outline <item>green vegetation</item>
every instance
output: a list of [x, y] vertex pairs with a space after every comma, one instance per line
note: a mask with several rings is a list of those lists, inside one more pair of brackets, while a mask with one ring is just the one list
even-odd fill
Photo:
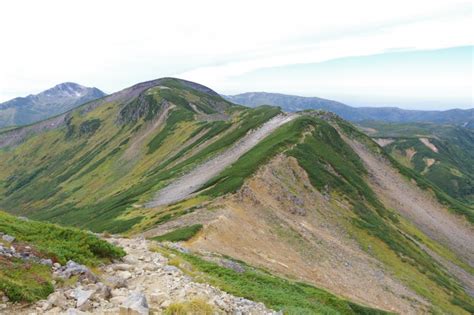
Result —
[[0, 291], [4, 293], [10, 300], [15, 302], [22, 301], [32, 302], [41, 299], [45, 298], [55, 290], [51, 282], [52, 279], [50, 267], [35, 263], [25, 263], [18, 259], [7, 259], [0, 256]]
[[[29, 246], [37, 256], [64, 264], [69, 260], [73, 260], [79, 263], [95, 266], [100, 263], [119, 258], [125, 255], [123, 250], [114, 246], [90, 233], [72, 228], [65, 228], [52, 224], [33, 221], [25, 221], [0, 211], [0, 232], [16, 237], [15, 244], [19, 246]], [[31, 302], [45, 298], [53, 292], [51, 267], [28, 261], [0, 256], [0, 291], [4, 292], [11, 301], [26, 301]]]
[[300, 137], [302, 132], [308, 127], [312, 120], [309, 118], [303, 117], [287, 124], [278, 129], [273, 133], [244, 155], [235, 163], [213, 179], [204, 185], [202, 189], [205, 195], [213, 196], [217, 196], [236, 191], [241, 187], [245, 179], [252, 175], [262, 165], [278, 153], [282, 152], [291, 145], [297, 142]]
[[35, 221], [24, 221], [0, 211], [0, 231], [15, 237], [18, 242], [25, 242], [46, 257], [47, 257], [64, 264], [69, 260], [73, 260], [79, 263], [90, 265], [96, 265], [107, 260], [119, 258], [125, 255], [123, 250], [114, 246], [107, 242], [100, 239], [91, 233], [73, 228], [68, 228], [62, 227], [52, 224]]
[[178, 124], [187, 121], [191, 120], [193, 116], [189, 111], [179, 109], [171, 112], [171, 113], [166, 121], [166, 127], [154, 137], [152, 139], [148, 144], [148, 155], [156, 151], [167, 137], [178, 129]]
[[200, 224], [197, 224], [193, 225], [180, 228], [177, 229], [165, 234], [152, 238], [153, 240], [160, 241], [172, 241], [170, 242], [186, 241], [190, 239], [195, 235], [201, 230], [203, 226]]
[[99, 119], [92, 119], [90, 120], [85, 121], [80, 125], [79, 130], [79, 135], [84, 136], [84, 135], [88, 136], [94, 133], [99, 129], [101, 124], [101, 120]]
[[255, 301], [262, 302], [268, 307], [277, 310], [283, 310], [285, 314], [386, 314], [386, 312], [353, 303], [336, 296], [326, 291], [307, 284], [292, 281], [274, 276], [264, 271], [247, 266], [245, 266], [245, 271], [241, 273], [220, 266], [215, 263], [207, 261], [195, 255], [172, 252], [182, 259], [175, 263], [186, 272], [198, 280], [208, 283], [234, 295], [239, 296]]
[[[410, 130], [414, 128], [419, 134], [425, 136], [430, 133], [437, 138], [430, 138], [430, 142], [434, 142], [439, 152], [435, 153], [429, 149], [417, 138], [401, 138], [385, 147], [383, 151], [364, 134], [341, 120], [339, 125], [352, 136], [363, 142], [375, 152], [384, 156], [407, 178], [415, 180], [418, 186], [423, 189], [428, 189], [434, 193], [440, 203], [444, 204], [451, 210], [466, 217], [470, 222], [474, 223], [474, 208], [471, 201], [474, 190], [474, 184], [472, 174], [474, 174], [474, 135], [472, 131], [464, 128], [449, 126], [429, 124], [393, 124], [373, 123], [363, 125], [372, 128], [378, 127], [380, 131], [374, 135], [389, 136], [407, 135], [403, 128]], [[407, 148], [406, 143], [416, 144], [416, 149], [420, 151], [416, 164], [421, 170], [421, 160], [426, 164], [426, 159], [432, 157], [438, 162], [428, 170], [426, 165], [421, 173], [412, 166], [407, 167], [397, 154], [399, 145], [403, 148]], [[459, 193], [463, 193], [462, 197], [452, 197]], [[435, 170], [432, 174], [431, 169]]]
[[[474, 130], [456, 126], [425, 123], [398, 123], [366, 122], [361, 125], [366, 128], [370, 128], [372, 137], [389, 139], [393, 141], [383, 148], [390, 156], [411, 169], [434, 184], [451, 197], [468, 204], [474, 205]], [[436, 147], [438, 152], [433, 151], [420, 141], [420, 138], [426, 138]], [[407, 157], [409, 151], [416, 152], [411, 158]]]
[[[343, 198], [351, 205], [355, 215], [354, 224], [362, 231], [383, 241], [396, 256], [399, 262], [406, 262], [419, 273], [426, 277], [426, 285], [436, 285], [453, 294], [461, 301], [457, 305], [470, 305], [470, 299], [456, 280], [449, 275], [444, 268], [434, 261], [426, 252], [422, 250], [405, 234], [399, 231], [403, 229], [397, 215], [388, 209], [386, 209], [366, 182], [367, 172], [357, 154], [346, 144], [332, 125], [319, 118], [304, 116], [278, 129], [232, 165], [207, 184], [203, 189], [203, 194], [211, 196], [217, 196], [236, 191], [243, 183], [245, 179], [255, 173], [257, 169], [277, 153], [282, 152], [297, 159], [299, 165], [305, 169], [313, 186], [323, 192], [334, 193]], [[354, 135], [379, 153], [384, 154], [370, 139], [342, 121], [338, 121], [341, 128], [350, 135]], [[451, 303], [445, 300], [441, 302], [423, 290], [420, 294], [429, 297], [434, 304], [442, 308]], [[415, 178], [410, 174], [406, 175]]]

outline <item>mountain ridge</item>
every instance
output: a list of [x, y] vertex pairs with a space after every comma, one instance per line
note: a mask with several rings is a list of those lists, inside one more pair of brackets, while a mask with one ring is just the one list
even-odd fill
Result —
[[267, 105], [280, 106], [286, 111], [298, 111], [310, 109], [320, 109], [333, 112], [345, 119], [355, 122], [360, 122], [366, 120], [377, 120], [389, 122], [419, 122], [450, 123], [460, 125], [471, 125], [474, 121], [474, 108], [470, 109], [430, 110], [411, 110], [394, 107], [353, 107], [337, 101], [316, 97], [307, 97], [277, 93], [259, 92], [249, 92], [235, 95], [224, 95], [224, 97], [238, 104], [249, 106]]
[[[269, 106], [250, 108], [234, 104], [222, 98], [211, 89], [198, 84], [173, 78], [164, 78], [137, 84], [103, 98], [88, 103], [48, 120], [0, 133], [0, 207], [12, 214], [90, 230], [105, 235], [112, 233], [156, 239], [191, 231], [183, 245], [191, 254], [185, 258], [210, 272], [217, 267], [210, 267], [197, 258], [202, 251], [221, 254], [287, 278], [317, 286], [357, 303], [391, 312], [414, 314], [432, 312], [468, 314], [472, 306], [474, 254], [469, 246], [473, 237], [474, 208], [450, 197], [427, 179], [393, 159], [373, 140], [336, 114], [323, 111], [302, 111], [286, 121], [280, 108]], [[296, 305], [269, 293], [270, 287], [260, 287], [252, 297], [285, 310], [291, 306], [295, 314], [340, 305], [338, 299], [315, 301], [305, 295]], [[192, 187], [183, 195], [150, 205], [151, 201], [177, 183]], [[235, 292], [247, 292], [250, 284], [213, 278]], [[229, 152], [237, 154], [221, 167], [212, 163]], [[180, 179], [209, 172], [197, 185]], [[251, 145], [241, 152], [233, 148], [251, 138]], [[281, 122], [266, 132], [257, 132], [274, 121]], [[346, 313], [359, 313], [356, 305]], [[216, 167], [213, 173], [202, 167]], [[222, 275], [220, 268], [212, 277]], [[187, 263], [175, 263], [186, 269]], [[410, 193], [404, 202], [405, 190]]]

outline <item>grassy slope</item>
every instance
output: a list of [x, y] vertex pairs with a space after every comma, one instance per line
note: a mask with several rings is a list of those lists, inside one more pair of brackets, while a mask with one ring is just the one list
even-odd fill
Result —
[[[269, 107], [250, 109], [232, 105], [217, 96], [207, 94], [182, 85], [177, 80], [167, 80], [168, 89], [152, 88], [144, 92], [145, 105], [137, 99], [127, 104], [107, 103], [84, 115], [79, 109], [73, 112], [67, 126], [61, 129], [49, 131], [33, 137], [17, 147], [0, 150], [0, 206], [9, 211], [39, 219], [101, 231], [119, 232], [127, 230], [142, 220], [140, 216], [130, 216], [135, 204], [142, 204], [150, 199], [155, 191], [180, 174], [229, 146], [246, 134], [248, 130], [257, 127], [278, 113], [279, 108]], [[165, 125], [147, 136], [139, 147], [133, 159], [124, 159], [124, 153], [160, 110], [164, 100], [175, 105]], [[198, 121], [193, 118], [194, 112], [190, 104], [194, 104], [200, 112], [209, 113], [226, 112], [230, 117], [228, 121]], [[197, 151], [193, 149], [211, 140], [215, 142]], [[136, 112], [142, 114], [137, 120]], [[188, 158], [177, 160], [184, 155]], [[124, 118], [130, 119], [121, 123]]]
[[[52, 259], [63, 264], [70, 260], [91, 266], [124, 256], [124, 251], [108, 243], [87, 232], [72, 228], [65, 228], [52, 224], [33, 221], [24, 221], [0, 211], [0, 231], [15, 237], [15, 244], [23, 246], [30, 246], [40, 257]], [[50, 267], [30, 262], [26, 262], [19, 259], [8, 259], [0, 256], [0, 289], [13, 301], [33, 301], [47, 297], [54, 290], [51, 281], [51, 271]]]
[[[421, 232], [414, 227], [410, 226], [393, 211], [386, 209], [366, 183], [367, 172], [359, 158], [340, 137], [335, 129], [328, 123], [321, 119], [304, 116], [280, 128], [219, 175], [208, 183], [203, 194], [213, 197], [236, 191], [247, 177], [251, 176], [257, 168], [277, 153], [282, 152], [295, 157], [308, 174], [313, 186], [321, 191], [326, 190], [337, 194], [351, 204], [356, 217], [349, 229], [365, 248], [373, 243], [377, 258], [384, 262], [399, 278], [418, 293], [431, 301], [434, 305], [434, 311], [462, 312], [458, 305], [463, 305], [464, 311], [471, 310], [474, 303], [457, 282], [447, 271], [414, 243], [412, 239], [420, 239]], [[425, 237], [425, 244], [447, 259], [459, 263], [451, 252], [438, 244], [434, 245]], [[338, 121], [345, 132], [356, 136], [378, 149], [370, 139], [342, 121]], [[454, 210], [458, 204], [451, 199], [445, 199]], [[416, 174], [404, 173], [408, 176], [419, 180]], [[402, 165], [394, 164], [402, 169]], [[441, 192], [445, 198], [449, 198]]]
[[350, 302], [334, 295], [326, 291], [304, 283], [287, 280], [270, 274], [262, 270], [253, 268], [240, 262], [244, 267], [245, 271], [241, 273], [220, 266], [215, 263], [207, 261], [195, 255], [182, 253], [159, 247], [155, 249], [170, 257], [170, 253], [175, 255], [170, 261], [198, 280], [209, 283], [229, 293], [263, 303], [268, 307], [277, 310], [283, 310], [285, 314], [388, 314], [385, 312]]
[[[424, 123], [400, 124], [393, 124], [377, 122], [366, 122], [361, 125], [374, 129], [371, 135], [373, 137], [389, 138], [395, 141], [384, 147], [385, 151], [398, 161], [414, 170], [433, 183], [450, 196], [466, 203], [474, 204], [474, 132], [470, 129], [455, 126]], [[438, 152], [433, 152], [418, 139], [421, 137], [425, 137], [438, 148]], [[417, 152], [409, 162], [406, 158], [406, 152], [409, 148]], [[433, 159], [437, 162], [430, 167], [427, 165], [427, 159]]]
[[[277, 108], [267, 107], [252, 109], [233, 107], [225, 109], [230, 118], [228, 122], [200, 122], [192, 119], [190, 101], [203, 112], [211, 113], [220, 98], [185, 88], [172, 81], [169, 85], [170, 90], [155, 88], [145, 93], [150, 105], [142, 108], [138, 101], [127, 104], [108, 103], [84, 115], [76, 111], [67, 127], [41, 134], [12, 149], [3, 150], [0, 155], [3, 162], [0, 166], [0, 205], [11, 211], [27, 214], [36, 218], [85, 227], [98, 231], [123, 232], [133, 227], [158, 224], [194, 210], [202, 200], [236, 191], [249, 176], [274, 155], [281, 152], [294, 156], [309, 175], [313, 185], [320, 190], [329, 189], [351, 203], [356, 217], [350, 228], [362, 245], [374, 244], [377, 257], [387, 265], [406, 283], [434, 303], [436, 309], [447, 312], [460, 313], [462, 309], [454, 305], [454, 301], [468, 309], [472, 303], [457, 283], [437, 264], [404, 235], [412, 236], [420, 232], [409, 228], [394, 213], [383, 207], [365, 182], [366, 171], [357, 156], [340, 138], [335, 129], [323, 120], [307, 116], [298, 119], [277, 130], [207, 185], [207, 189], [200, 197], [150, 213], [141, 209], [139, 205], [148, 200], [156, 190], [184, 172], [229, 146], [251, 130], [280, 112]], [[146, 137], [136, 157], [130, 161], [123, 158], [123, 154], [158, 110], [164, 99], [176, 105], [167, 124]], [[434, 189], [440, 199], [468, 216], [470, 209]], [[125, 117], [132, 117], [137, 110], [143, 110], [141, 118], [118, 125], [116, 119], [126, 112]], [[409, 170], [400, 166], [402, 171], [426, 187], [431, 187], [425, 180]], [[215, 141], [198, 152], [193, 149], [209, 140]], [[357, 133], [348, 125], [342, 125], [347, 133]], [[194, 143], [188, 143], [196, 135], [201, 135]], [[444, 257], [452, 254], [443, 248]]]
[[200, 224], [197, 224], [193, 225], [180, 228], [177, 229], [165, 234], [152, 238], [153, 240], [160, 241], [169, 241], [173, 242], [186, 241], [190, 239], [194, 236], [201, 230], [203, 226]]

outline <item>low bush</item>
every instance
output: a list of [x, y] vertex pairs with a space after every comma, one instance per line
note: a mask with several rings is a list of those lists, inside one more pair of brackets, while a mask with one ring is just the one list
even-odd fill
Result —
[[182, 241], [186, 241], [190, 239], [201, 230], [203, 226], [200, 224], [195, 224], [195, 225], [183, 227], [162, 235], [152, 238], [153, 240], [160, 241], [170, 241], [175, 242]]

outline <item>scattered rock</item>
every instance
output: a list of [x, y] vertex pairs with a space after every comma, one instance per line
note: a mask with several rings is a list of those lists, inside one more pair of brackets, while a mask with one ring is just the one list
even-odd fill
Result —
[[[143, 239], [130, 239], [114, 238], [109, 241], [116, 241], [118, 245], [123, 247], [129, 253], [123, 261], [117, 261], [110, 265], [101, 267], [101, 281], [85, 266], [72, 261], [62, 266], [58, 264], [51, 264], [54, 276], [67, 279], [73, 276], [80, 276], [78, 281], [70, 287], [64, 288], [59, 288], [45, 300], [38, 302], [29, 309], [22, 308], [20, 314], [69, 314], [73, 315], [92, 314], [114, 315], [118, 314], [137, 315], [149, 314], [151, 309], [158, 314], [174, 302], [187, 301], [198, 298], [202, 299], [214, 307], [217, 313], [236, 314], [274, 314], [262, 304], [230, 295], [205, 283], [197, 283], [178, 268], [167, 264], [169, 260], [159, 253], [151, 252], [148, 248], [148, 241]], [[220, 258], [223, 265], [238, 272], [244, 271], [244, 266], [230, 260]], [[86, 280], [90, 278], [95, 281], [81, 281], [81, 277]], [[7, 309], [12, 306], [11, 302], [7, 304]], [[0, 314], [3, 311], [0, 302]]]

